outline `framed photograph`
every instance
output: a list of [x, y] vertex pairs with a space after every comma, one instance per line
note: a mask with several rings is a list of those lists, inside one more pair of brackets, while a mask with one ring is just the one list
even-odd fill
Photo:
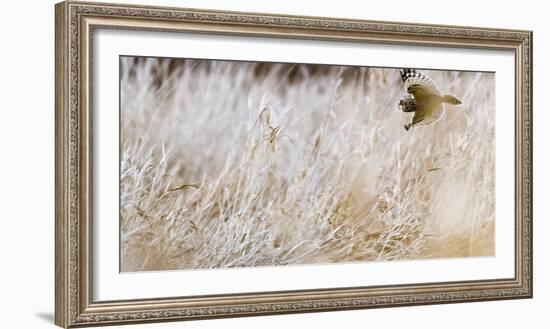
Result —
[[63, 327], [183, 320], [525, 298], [532, 297], [532, 32], [525, 31], [200, 10], [66, 1], [56, 5], [56, 324]]

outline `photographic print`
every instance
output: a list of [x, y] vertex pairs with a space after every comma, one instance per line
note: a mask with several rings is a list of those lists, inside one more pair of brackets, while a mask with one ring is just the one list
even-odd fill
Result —
[[495, 85], [494, 72], [481, 72], [283, 63], [120, 56], [120, 184], [121, 272], [268, 266], [489, 256], [494, 256], [495, 195]]

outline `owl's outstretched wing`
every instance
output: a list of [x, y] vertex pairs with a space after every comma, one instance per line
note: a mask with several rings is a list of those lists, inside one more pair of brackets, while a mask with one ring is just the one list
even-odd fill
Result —
[[424, 125], [428, 125], [439, 120], [442, 116], [444, 112], [443, 106], [440, 103], [431, 108], [429, 107], [423, 107], [416, 111], [413, 117], [412, 121], [412, 125], [420, 126]]

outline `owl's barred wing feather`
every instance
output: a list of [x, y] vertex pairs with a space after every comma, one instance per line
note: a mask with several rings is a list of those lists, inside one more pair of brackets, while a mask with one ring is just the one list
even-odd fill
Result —
[[413, 94], [409, 90], [412, 86], [417, 85], [422, 87], [428, 91], [433, 94], [440, 95], [441, 93], [436, 83], [428, 76], [420, 72], [418, 72], [414, 69], [406, 68], [400, 70], [400, 75], [405, 88], [409, 93]]

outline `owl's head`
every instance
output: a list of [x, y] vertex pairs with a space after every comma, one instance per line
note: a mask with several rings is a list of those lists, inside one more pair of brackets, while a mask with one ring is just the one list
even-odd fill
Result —
[[398, 109], [402, 111], [407, 111], [411, 109], [414, 105], [414, 99], [412, 95], [408, 94], [401, 98], [398, 105]]

